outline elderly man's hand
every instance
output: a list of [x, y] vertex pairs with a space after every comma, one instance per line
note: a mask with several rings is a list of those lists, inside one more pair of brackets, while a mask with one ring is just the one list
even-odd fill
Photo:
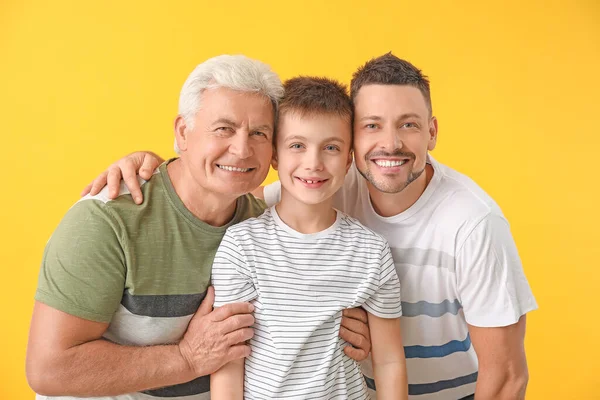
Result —
[[245, 342], [253, 337], [254, 331], [251, 327], [254, 323], [254, 318], [251, 314], [255, 308], [249, 303], [235, 303], [226, 305], [212, 311], [214, 299], [214, 289], [210, 287], [200, 307], [190, 322], [187, 331], [179, 344], [179, 350], [196, 377], [208, 375], [216, 371], [225, 364], [234, 360], [246, 357], [250, 354], [250, 348]]

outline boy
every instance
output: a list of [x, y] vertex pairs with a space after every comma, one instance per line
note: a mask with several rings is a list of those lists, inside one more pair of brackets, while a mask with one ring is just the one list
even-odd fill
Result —
[[345, 88], [337, 82], [321, 78], [300, 77], [287, 81], [274, 140], [275, 150], [272, 165], [278, 172], [282, 187], [281, 202], [258, 217], [229, 228], [214, 259], [212, 278], [216, 296], [215, 307], [234, 302], [251, 301], [255, 307], [255, 336], [250, 342], [252, 353], [247, 359], [228, 363], [210, 377], [212, 399], [243, 399], [307, 398], [316, 399], [368, 399], [365, 383], [358, 365], [343, 353], [344, 342], [337, 336], [343, 309], [361, 306], [367, 310], [372, 344], [372, 358], [379, 400], [407, 398], [406, 369], [400, 329], [400, 286], [387, 241], [352, 218], [332, 208], [332, 197], [341, 186], [352, 161], [352, 105]]

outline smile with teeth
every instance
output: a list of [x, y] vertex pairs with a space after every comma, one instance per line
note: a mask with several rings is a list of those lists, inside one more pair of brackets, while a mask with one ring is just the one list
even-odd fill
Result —
[[248, 172], [252, 170], [254, 170], [254, 168], [240, 168], [231, 166], [221, 165], [217, 164], [217, 167], [220, 169], [232, 172]]
[[374, 160], [374, 164], [375, 163], [379, 166], [384, 168], [397, 167], [402, 165], [408, 161], [406, 160]]
[[311, 184], [316, 183], [320, 183], [326, 181], [326, 179], [322, 180], [309, 180], [298, 177], [296, 177], [296, 178], [305, 183]]

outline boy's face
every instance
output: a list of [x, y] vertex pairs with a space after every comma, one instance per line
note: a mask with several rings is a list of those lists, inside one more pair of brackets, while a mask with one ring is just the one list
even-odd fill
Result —
[[280, 181], [284, 190], [301, 203], [313, 205], [318, 204], [331, 198], [342, 185], [346, 174], [352, 162], [351, 151], [351, 124], [348, 118], [332, 115], [322, 114], [301, 116], [292, 111], [281, 116], [278, 125], [278, 130], [276, 140], [276, 151], [272, 164], [278, 171]]

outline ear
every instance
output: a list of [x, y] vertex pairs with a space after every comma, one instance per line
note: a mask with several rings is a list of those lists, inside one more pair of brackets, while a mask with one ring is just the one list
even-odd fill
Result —
[[346, 173], [347, 173], [352, 164], [353, 160], [353, 152], [351, 149], [348, 154], [348, 158], [346, 168]]
[[275, 146], [273, 146], [273, 150], [271, 162], [271, 165], [274, 170], [277, 170], [278, 166], [277, 157], [277, 151]]
[[178, 146], [181, 151], [187, 150], [187, 138], [188, 132], [187, 125], [184, 118], [179, 114], [174, 121], [174, 129], [175, 139]]
[[432, 151], [436, 147], [438, 130], [438, 122], [435, 116], [430, 119], [429, 126], [429, 136], [428, 145], [427, 147], [429, 151]]

